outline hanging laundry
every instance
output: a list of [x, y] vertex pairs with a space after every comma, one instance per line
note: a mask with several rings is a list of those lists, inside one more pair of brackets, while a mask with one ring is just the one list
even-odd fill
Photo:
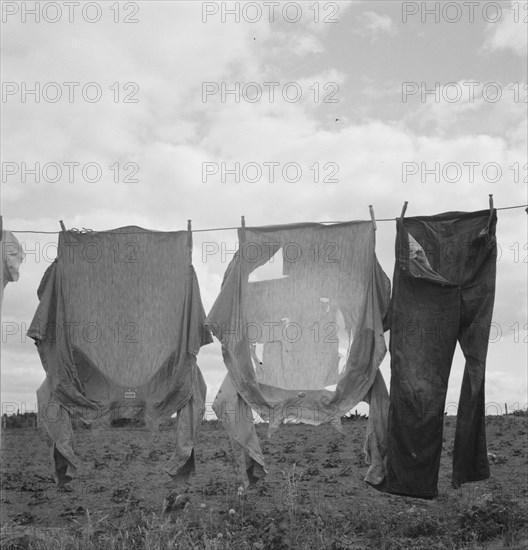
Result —
[[363, 400], [371, 403], [365, 453], [370, 467], [365, 479], [376, 486], [385, 478], [386, 428], [389, 398], [383, 378], [378, 368], [386, 352], [383, 321], [390, 300], [390, 282], [378, 263], [375, 253], [375, 231], [372, 222], [349, 222], [329, 226], [313, 223], [239, 229], [240, 248], [227, 269], [219, 295], [205, 323], [222, 343], [223, 356], [228, 372], [213, 405], [213, 409], [229, 433], [242, 481], [252, 483], [265, 474], [264, 460], [253, 422], [253, 411], [269, 423], [269, 436], [287, 419], [315, 425], [330, 423], [340, 430], [340, 418]]
[[25, 257], [25, 254], [20, 243], [10, 230], [2, 230], [1, 241], [1, 258], [2, 262], [1, 275], [2, 280], [0, 286], [0, 308], [3, 301], [3, 295], [6, 285], [10, 282], [16, 282], [19, 278], [19, 268]]
[[392, 493], [432, 499], [438, 494], [437, 485], [441, 453], [445, 400], [453, 355], [458, 341], [466, 359], [457, 417], [453, 457], [453, 485], [457, 487], [466, 482], [489, 478], [489, 468], [486, 445], [484, 387], [487, 349], [494, 302], [497, 248], [495, 234], [497, 217], [495, 209], [470, 213], [452, 212], [431, 216], [397, 219], [396, 257], [390, 315], [391, 386], [389, 420], [389, 442], [387, 458], [387, 490]]
[[109, 426], [113, 420], [124, 418], [144, 420], [147, 428], [155, 430], [176, 411], [176, 448], [165, 469], [175, 480], [186, 479], [194, 470], [194, 441], [203, 416], [206, 386], [195, 359], [201, 346], [212, 341], [211, 335], [203, 329], [204, 313], [197, 280], [191, 261], [190, 232], [153, 232], [133, 226], [102, 232], [62, 231], [59, 236], [57, 259], [45, 273], [38, 290], [40, 302], [28, 332], [35, 341], [47, 377], [38, 391], [39, 427], [51, 444], [56, 481], [60, 484], [71, 480], [79, 464], [74, 449], [72, 423], [73, 417], [80, 417], [94, 429]]

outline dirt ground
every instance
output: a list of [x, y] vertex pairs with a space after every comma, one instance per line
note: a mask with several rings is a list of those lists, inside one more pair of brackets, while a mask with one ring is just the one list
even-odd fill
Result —
[[[455, 421], [454, 417], [445, 417], [444, 442], [439, 481], [439, 497], [431, 501], [400, 497], [375, 491], [363, 481], [367, 469], [362, 452], [366, 428], [366, 419], [343, 421], [344, 435], [327, 426], [283, 425], [271, 439], [267, 441], [264, 424], [257, 427], [267, 462], [268, 477], [252, 489], [262, 507], [272, 507], [288, 498], [286, 476], [294, 470], [298, 480], [297, 500], [301, 504], [322, 503], [338, 517], [359, 506], [367, 512], [374, 509], [388, 518], [413, 509], [426, 510], [439, 514], [450, 513], [454, 502], [471, 504], [487, 493], [494, 492], [525, 502], [528, 498], [528, 459], [527, 416], [509, 416], [487, 417], [488, 449], [492, 467], [490, 480], [467, 484], [458, 490], [451, 489], [451, 460]], [[93, 434], [89, 429], [76, 429], [76, 451], [84, 463], [79, 476], [72, 482], [70, 491], [59, 491], [51, 475], [50, 450], [34, 428], [2, 430], [2, 495], [1, 524], [61, 527], [83, 521], [88, 510], [93, 521], [104, 517], [116, 521], [131, 508], [160, 513], [164, 497], [169, 493], [168, 478], [162, 469], [174, 446], [173, 433], [168, 429], [154, 435], [142, 428], [115, 428]], [[229, 440], [222, 426], [217, 422], [204, 422], [196, 448], [197, 472], [187, 488], [186, 497], [190, 502], [222, 513], [229, 510], [236, 495], [238, 485]]]

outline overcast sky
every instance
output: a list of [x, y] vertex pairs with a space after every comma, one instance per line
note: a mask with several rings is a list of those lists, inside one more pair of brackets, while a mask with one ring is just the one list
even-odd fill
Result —
[[[497, 208], [526, 204], [527, 148], [527, 2], [450, 2], [447, 9], [436, 3], [382, 1], [310, 2], [81, 2], [39, 2], [8, 2], [2, 2], [2, 212], [5, 230], [58, 231], [61, 218], [68, 228], [110, 229], [132, 224], [155, 230], [181, 230], [190, 218], [195, 229], [239, 226], [241, 214], [251, 226], [297, 222], [368, 219], [371, 203], [378, 218], [395, 218], [408, 200], [407, 216], [487, 209], [490, 192]], [[507, 402], [512, 409], [527, 406], [527, 217], [523, 209], [498, 211], [499, 253], [494, 321], [488, 355], [486, 395], [489, 414]], [[45, 270], [55, 256], [57, 235], [16, 233], [28, 255], [20, 270], [20, 280], [6, 287], [2, 311], [2, 411], [35, 410], [35, 392], [45, 376], [32, 340], [24, 336], [37, 306], [36, 289]], [[212, 306], [237, 239], [236, 230], [195, 233], [193, 257], [206, 311]], [[212, 401], [226, 372], [217, 341], [201, 350], [198, 361], [208, 384], [208, 401]], [[377, 254], [384, 271], [393, 278], [395, 221], [377, 223]], [[456, 409], [463, 370], [463, 355], [456, 350], [447, 400]], [[381, 367], [388, 384], [390, 373], [388, 356]]]

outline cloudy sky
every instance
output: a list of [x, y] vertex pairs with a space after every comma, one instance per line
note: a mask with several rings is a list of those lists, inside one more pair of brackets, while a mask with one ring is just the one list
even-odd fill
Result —
[[[7, 286], [2, 309], [1, 401], [4, 412], [35, 409], [35, 391], [45, 377], [33, 341], [24, 335], [37, 306], [36, 290], [43, 273], [55, 256], [57, 234], [25, 233], [21, 231], [58, 231], [61, 218], [68, 228], [110, 229], [132, 224], [155, 230], [183, 230], [190, 218], [194, 229], [237, 227], [243, 214], [251, 226], [297, 222], [368, 219], [368, 204], [373, 204], [377, 218], [395, 218], [408, 200], [407, 216], [487, 209], [490, 192], [497, 208], [526, 204], [527, 150], [527, 2], [434, 3], [383, 1], [311, 2], [79, 2], [37, 2], [18, 2], [2, 2], [2, 181], [1, 208], [5, 229], [15, 230], [27, 254], [18, 281]], [[526, 407], [527, 311], [527, 217], [523, 209], [498, 211], [499, 253], [494, 321], [488, 355], [486, 394], [489, 414], [507, 402], [510, 408]], [[212, 306], [237, 239], [236, 230], [195, 232], [193, 258], [206, 311]], [[202, 349], [198, 359], [208, 384], [208, 400], [212, 402], [225, 373], [218, 342]], [[377, 223], [377, 254], [384, 271], [393, 277], [395, 221]], [[456, 350], [447, 400], [456, 408], [463, 369], [463, 355]], [[388, 357], [381, 367], [387, 381], [391, 378]]]

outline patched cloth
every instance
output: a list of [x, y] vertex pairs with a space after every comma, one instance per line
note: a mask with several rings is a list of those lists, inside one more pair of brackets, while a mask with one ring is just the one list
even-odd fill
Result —
[[269, 436], [285, 420], [294, 420], [316, 425], [330, 423], [339, 429], [341, 418], [361, 401], [371, 402], [365, 453], [370, 467], [366, 480], [374, 484], [380, 484], [385, 476], [386, 430], [389, 397], [379, 366], [386, 352], [383, 322], [390, 300], [390, 282], [378, 263], [375, 253], [375, 231], [372, 222], [351, 222], [328, 226], [314, 223], [239, 229], [240, 248], [227, 270], [220, 293], [205, 323], [222, 343], [223, 356], [228, 373], [215, 401], [213, 408], [228, 430], [237, 458], [241, 475], [250, 483], [265, 474], [264, 461], [253, 423], [253, 411], [269, 423]]
[[396, 255], [390, 318], [391, 385], [387, 463], [387, 490], [392, 493], [424, 498], [436, 498], [442, 445], [443, 421], [449, 376], [457, 340], [466, 359], [457, 414], [457, 424], [453, 452], [453, 486], [458, 487], [464, 482], [486, 479], [490, 476], [485, 431], [485, 366], [494, 304], [497, 250], [495, 234], [497, 219], [496, 210], [472, 212], [449, 212], [432, 216], [409, 217], [397, 220]]
[[132, 226], [109, 231], [81, 233], [74, 231], [60, 232], [58, 246], [58, 257], [45, 273], [38, 291], [40, 302], [28, 332], [35, 341], [47, 376], [37, 393], [39, 406], [39, 426], [53, 445], [56, 478], [58, 482], [66, 481], [74, 475], [76, 464], [71, 423], [74, 414], [96, 427], [109, 426], [112, 420], [125, 418], [144, 419], [147, 428], [155, 429], [178, 410], [176, 431], [177, 437], [176, 450], [165, 470], [174, 477], [186, 476], [194, 470], [193, 442], [203, 415], [206, 386], [195, 359], [201, 346], [212, 341], [211, 335], [202, 327], [205, 317], [196, 276], [191, 261], [191, 238], [188, 232], [154, 232]]

